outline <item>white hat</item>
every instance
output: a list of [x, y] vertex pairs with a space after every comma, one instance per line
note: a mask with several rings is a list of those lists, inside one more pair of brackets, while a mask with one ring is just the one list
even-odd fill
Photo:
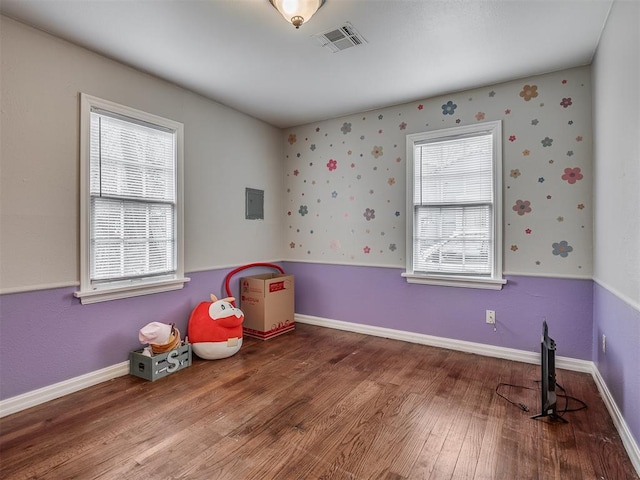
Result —
[[173, 326], [157, 322], [153, 322], [148, 324], [139, 331], [139, 341], [144, 344], [146, 343], [159, 345], [168, 344]]

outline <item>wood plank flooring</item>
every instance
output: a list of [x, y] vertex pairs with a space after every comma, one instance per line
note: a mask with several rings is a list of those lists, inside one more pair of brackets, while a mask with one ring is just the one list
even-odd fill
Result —
[[[128, 375], [0, 419], [0, 477], [4, 479], [320, 479], [612, 479], [639, 479], [589, 374], [558, 370], [558, 381], [570, 395], [588, 403], [588, 409], [564, 414], [569, 424], [529, 419], [538, 408], [537, 366], [300, 324], [294, 332], [265, 342], [247, 338], [239, 354], [220, 361], [195, 360], [192, 366], [153, 383]], [[500, 387], [501, 394], [530, 408], [528, 413], [495, 394], [499, 382], [532, 388]], [[580, 406], [572, 400], [569, 409]]]

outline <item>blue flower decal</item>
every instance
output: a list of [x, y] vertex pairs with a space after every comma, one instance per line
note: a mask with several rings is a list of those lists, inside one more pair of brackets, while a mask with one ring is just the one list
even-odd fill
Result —
[[342, 133], [345, 135], [350, 132], [351, 132], [351, 128], [352, 124], [349, 122], [344, 122], [341, 128]]
[[308, 207], [305, 205], [301, 205], [298, 211], [298, 213], [302, 216], [308, 214]]
[[444, 115], [453, 115], [458, 104], [454, 104], [453, 101], [448, 101], [447, 103], [442, 105], [443, 116]]
[[573, 251], [573, 247], [569, 245], [567, 241], [564, 240], [557, 243], [552, 244], [553, 251], [553, 255], [560, 256], [565, 259], [569, 254], [569, 253]]
[[547, 136], [542, 140], [541, 141], [542, 146], [545, 147], [549, 147], [552, 145], [553, 139], [552, 139]]

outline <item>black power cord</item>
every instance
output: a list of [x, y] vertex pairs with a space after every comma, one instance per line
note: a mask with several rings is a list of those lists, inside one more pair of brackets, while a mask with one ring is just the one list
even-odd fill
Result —
[[[565, 399], [565, 406], [562, 412], [563, 413], [558, 415], [563, 417], [566, 413], [575, 412], [588, 408], [586, 403], [579, 399], [572, 396], [567, 395], [567, 393], [563, 386], [556, 382], [556, 386], [564, 393], [561, 395], [557, 395], [557, 397]], [[578, 408], [568, 409], [569, 399], [577, 402], [581, 405]]]
[[523, 403], [519, 402], [515, 402], [511, 400], [504, 395], [499, 392], [500, 387], [510, 387], [529, 390], [536, 390], [536, 389], [529, 387], [511, 384], [505, 383], [499, 383], [496, 388], [496, 394], [508, 402], [526, 412], [530, 409]]
[[[563, 417], [566, 413], [575, 412], [588, 408], [585, 402], [572, 396], [567, 395], [567, 393], [564, 387], [556, 382], [556, 386], [564, 393], [556, 396], [565, 399], [565, 403], [564, 408], [561, 413], [558, 413], [558, 416]], [[529, 410], [528, 406], [521, 402], [517, 402], [513, 401], [498, 391], [503, 387], [509, 387], [536, 391], [539, 389], [524, 386], [505, 383], [499, 383], [495, 390], [496, 394], [511, 404], [518, 407], [524, 412], [528, 412]], [[569, 404], [569, 399], [579, 403], [581, 407], [570, 409], [568, 408]], [[541, 381], [537, 380], [534, 382], [538, 383]]]

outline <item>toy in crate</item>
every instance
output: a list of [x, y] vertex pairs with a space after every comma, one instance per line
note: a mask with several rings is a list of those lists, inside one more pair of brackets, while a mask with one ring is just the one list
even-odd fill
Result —
[[188, 341], [181, 341], [179, 330], [173, 325], [168, 325], [156, 322], [152, 322], [140, 330], [139, 338], [142, 343], [148, 343], [149, 347], [139, 350], [130, 352], [130, 374], [152, 381], [159, 379], [191, 365], [192, 361], [192, 355], [191, 346]]

